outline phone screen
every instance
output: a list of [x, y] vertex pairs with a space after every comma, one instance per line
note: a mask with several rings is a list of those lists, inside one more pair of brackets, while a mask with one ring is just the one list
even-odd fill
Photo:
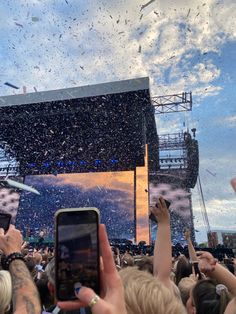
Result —
[[97, 211], [89, 209], [90, 210], [69, 210], [61, 212], [56, 215], [56, 282], [57, 296], [58, 300], [71, 300], [76, 299], [74, 291], [75, 284], [92, 288], [99, 295], [99, 269], [99, 250], [98, 235], [99, 215]]
[[11, 219], [12, 218], [10, 214], [6, 213], [0, 213], [0, 228], [3, 228], [6, 233], [8, 231]]

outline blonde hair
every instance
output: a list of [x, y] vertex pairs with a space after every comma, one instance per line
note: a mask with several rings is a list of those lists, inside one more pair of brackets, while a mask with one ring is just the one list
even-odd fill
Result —
[[36, 264], [40, 264], [42, 262], [42, 258], [43, 259], [41, 254], [37, 252], [34, 254], [34, 259]]
[[139, 270], [146, 271], [150, 273], [151, 274], [153, 274], [153, 257], [147, 256], [143, 256], [141, 259], [136, 262], [136, 264]]
[[125, 294], [126, 309], [128, 314], [181, 314], [186, 313], [183, 305], [181, 301], [176, 298], [173, 293], [169, 290], [156, 278], [147, 272], [141, 271], [134, 267], [127, 267], [119, 272], [124, 286]]
[[185, 277], [181, 279], [178, 285], [178, 286], [181, 296], [182, 301], [185, 306], [190, 296], [190, 292], [193, 287], [196, 283], [194, 280], [188, 277]]
[[0, 270], [0, 314], [3, 314], [7, 312], [10, 308], [11, 301], [12, 297], [12, 285], [11, 276], [9, 272], [4, 270]]

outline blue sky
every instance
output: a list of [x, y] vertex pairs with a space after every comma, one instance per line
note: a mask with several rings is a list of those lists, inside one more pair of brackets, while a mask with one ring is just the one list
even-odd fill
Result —
[[[151, 95], [162, 95], [185, 91], [193, 91], [193, 112], [179, 115], [158, 116], [156, 120], [159, 133], [170, 133], [183, 130], [183, 123], [191, 128], [196, 126], [200, 149], [200, 171], [206, 204], [212, 229], [230, 228], [236, 230], [236, 197], [229, 183], [230, 179], [236, 176], [236, 149], [235, 145], [236, 129], [236, 77], [236, 4], [234, 0], [175, 0], [155, 1], [141, 11], [141, 6], [148, 2], [139, 0], [119, 0], [115, 1], [77, 0], [7, 0], [0, 3], [0, 96], [23, 92], [23, 85], [30, 92], [63, 88], [145, 76], [150, 76]], [[193, 192], [193, 204], [196, 229], [201, 230], [197, 236], [199, 241], [206, 239], [205, 230], [201, 215], [196, 188]], [[3, 85], [7, 81], [21, 88], [17, 91]], [[212, 176], [206, 169], [217, 175]]]

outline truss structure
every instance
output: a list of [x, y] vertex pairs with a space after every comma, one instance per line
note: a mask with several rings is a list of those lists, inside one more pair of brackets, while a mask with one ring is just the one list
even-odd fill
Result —
[[192, 109], [192, 93], [190, 92], [182, 92], [184, 93], [177, 94], [160, 96], [156, 96], [152, 97], [153, 107], [154, 105], [155, 110], [155, 114], [171, 113], [176, 112], [191, 111]]

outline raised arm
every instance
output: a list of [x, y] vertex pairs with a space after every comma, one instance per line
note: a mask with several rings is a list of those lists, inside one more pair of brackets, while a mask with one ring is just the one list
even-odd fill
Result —
[[191, 239], [191, 234], [189, 229], [186, 229], [184, 232], [184, 236], [188, 246], [189, 257], [191, 262], [198, 262], [198, 259], [193, 245]]
[[199, 267], [200, 271], [204, 273], [209, 277], [215, 279], [217, 282], [225, 285], [231, 293], [232, 295], [236, 296], [236, 277], [227, 269], [218, 263], [216, 261], [212, 255], [208, 252], [200, 252], [198, 253], [199, 257]]
[[156, 206], [151, 209], [156, 218], [158, 222], [158, 226], [157, 233], [154, 250], [153, 268], [154, 276], [158, 277], [159, 280], [166, 286], [171, 289], [172, 286], [170, 278], [171, 271], [172, 265], [172, 250], [171, 239], [170, 220], [170, 216], [164, 198], [160, 197]]
[[13, 306], [14, 314], [41, 314], [41, 307], [37, 289], [25, 264], [21, 253], [22, 237], [20, 231], [16, 229], [12, 224], [6, 234], [4, 234], [4, 229], [0, 229], [0, 248], [6, 256], [6, 265], [9, 269], [12, 278], [13, 294]]

